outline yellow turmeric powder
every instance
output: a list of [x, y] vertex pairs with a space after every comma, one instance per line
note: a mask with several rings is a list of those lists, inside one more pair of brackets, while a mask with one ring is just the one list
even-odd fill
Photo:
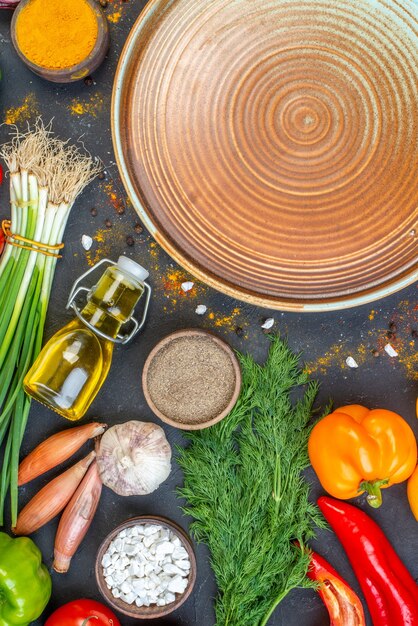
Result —
[[95, 12], [86, 0], [31, 0], [19, 13], [16, 24], [16, 35], [19, 48], [29, 61], [39, 66], [49, 69], [64, 69], [77, 64], [82, 61], [92, 52], [98, 37], [98, 22]]

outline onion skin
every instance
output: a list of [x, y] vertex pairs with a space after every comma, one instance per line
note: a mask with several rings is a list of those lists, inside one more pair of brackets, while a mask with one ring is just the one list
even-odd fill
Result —
[[54, 479], [41, 489], [23, 509], [18, 516], [16, 527], [12, 529], [15, 535], [29, 535], [31, 534], [46, 524], [62, 511], [69, 501], [74, 493], [95, 457], [95, 452], [93, 451], [79, 462]]
[[87, 441], [102, 434], [106, 428], [106, 424], [101, 424], [97, 422], [92, 423], [62, 431], [51, 436], [36, 447], [21, 463], [19, 467], [18, 478], [18, 486], [23, 485], [62, 463], [72, 456]]
[[100, 499], [102, 488], [102, 484], [98, 470], [97, 463], [94, 461], [65, 509], [59, 523], [54, 546], [54, 558], [53, 569], [59, 573], [64, 573], [68, 571], [70, 564], [72, 558], [85, 536], [90, 526], [96, 512]]

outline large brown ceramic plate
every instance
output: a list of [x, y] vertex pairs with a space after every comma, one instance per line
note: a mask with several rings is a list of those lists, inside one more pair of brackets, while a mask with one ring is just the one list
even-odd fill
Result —
[[112, 116], [114, 144], [122, 177], [135, 207], [158, 242], [189, 271], [221, 291], [256, 304], [291, 310], [320, 310], [350, 306], [372, 300], [411, 284], [418, 276], [418, 4], [411, 0], [151, 0], [139, 17], [124, 47], [115, 82]]

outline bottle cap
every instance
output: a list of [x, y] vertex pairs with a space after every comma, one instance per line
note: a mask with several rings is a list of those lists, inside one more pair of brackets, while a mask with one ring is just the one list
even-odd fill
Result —
[[119, 256], [117, 264], [120, 269], [125, 272], [129, 274], [139, 282], [143, 282], [149, 277], [149, 272], [143, 267], [131, 259], [125, 256]]

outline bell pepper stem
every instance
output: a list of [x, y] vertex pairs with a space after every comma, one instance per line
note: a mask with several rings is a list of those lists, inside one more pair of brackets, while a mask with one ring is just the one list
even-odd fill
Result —
[[382, 503], [382, 498], [381, 487], [389, 483], [389, 479], [382, 479], [384, 480], [368, 481], [362, 481], [359, 486], [359, 491], [363, 492], [363, 491], [367, 492], [367, 500], [368, 504], [374, 508], [379, 508]]
[[82, 622], [81, 626], [88, 626], [88, 623], [90, 620], [97, 619], [99, 618], [97, 616], [91, 616], [87, 618]]

